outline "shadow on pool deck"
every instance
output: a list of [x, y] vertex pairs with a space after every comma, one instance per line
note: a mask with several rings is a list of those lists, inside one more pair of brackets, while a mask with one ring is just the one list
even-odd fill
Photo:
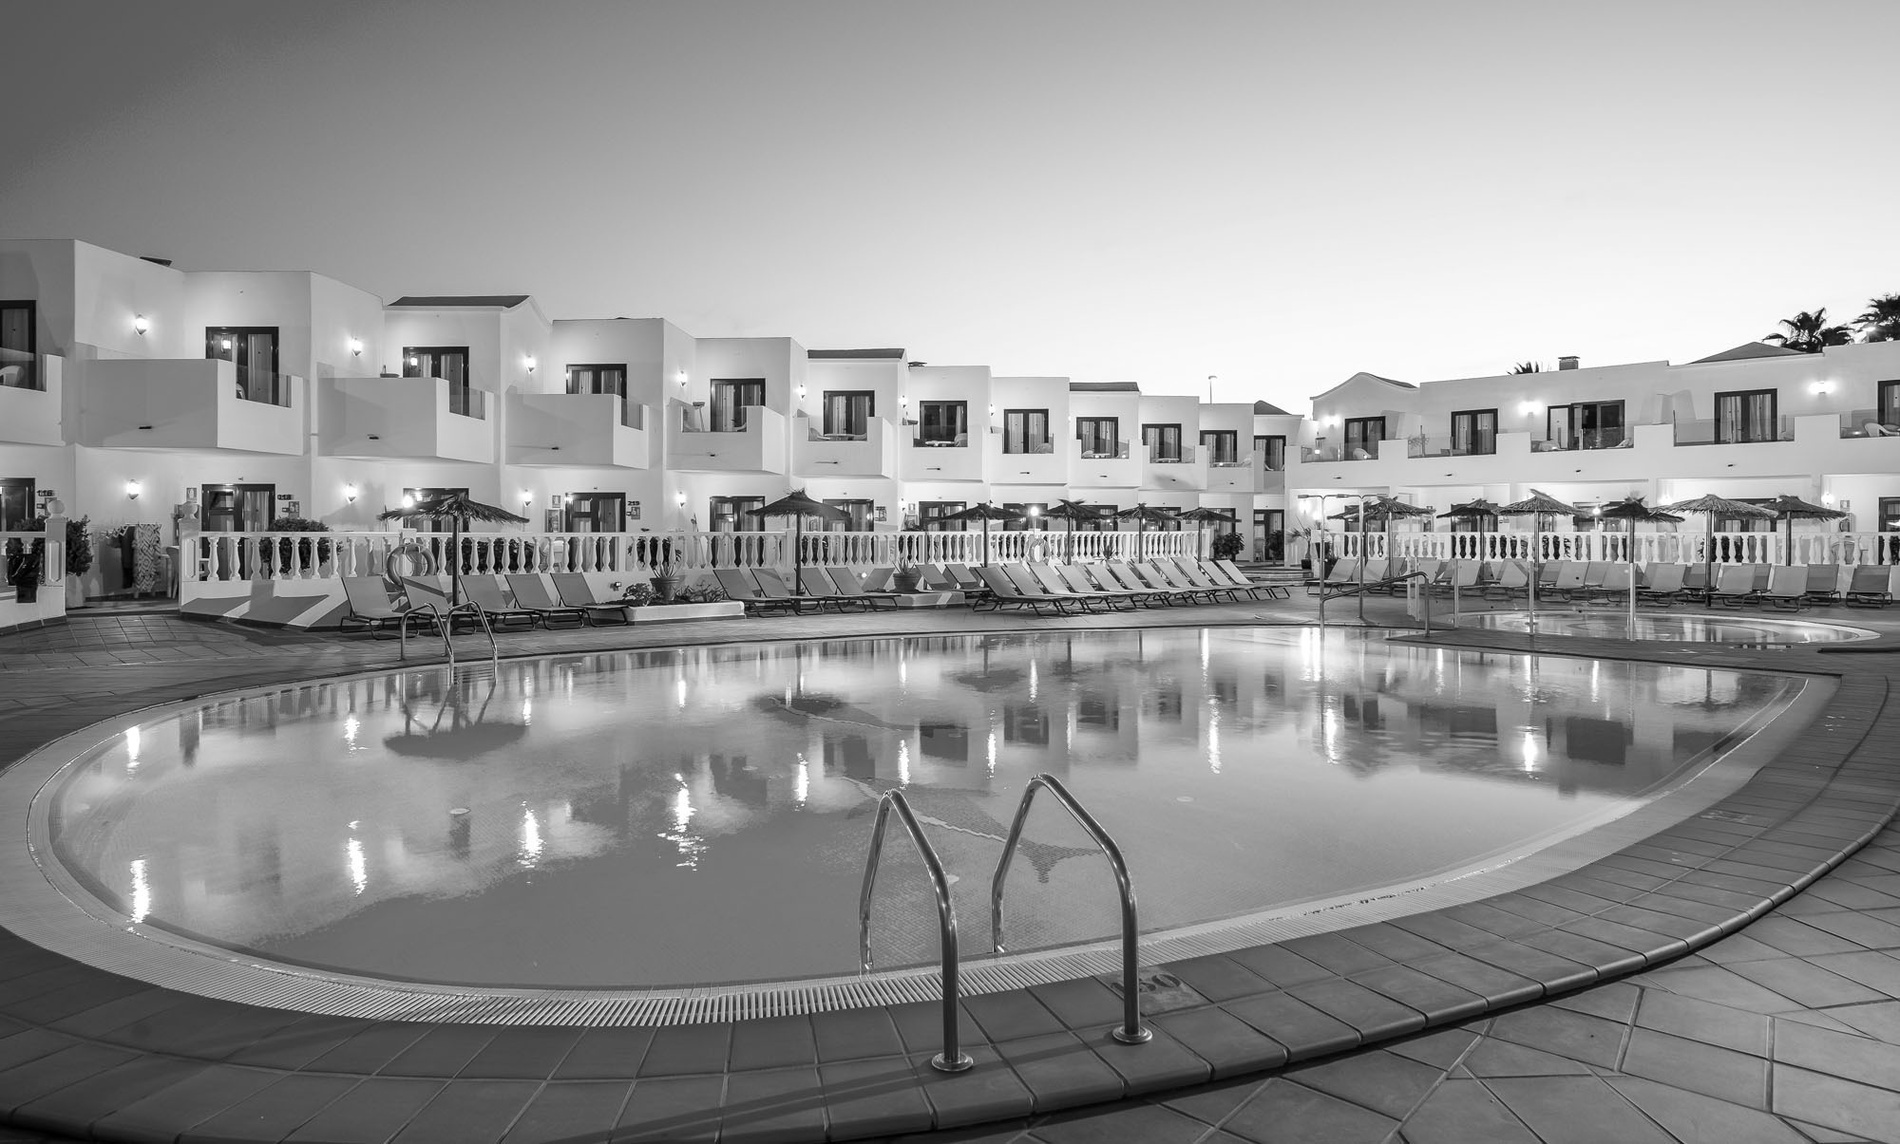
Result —
[[[1169, 966], [1207, 1001], [1155, 1016], [1156, 1043], [1132, 1049], [1106, 1041], [1114, 996], [1093, 980], [965, 999], [978, 1069], [950, 1078], [924, 1068], [936, 1015], [929, 1004], [719, 1025], [585, 1031], [362, 1022], [266, 1010], [181, 995], [82, 967], [0, 936], [0, 1108], [19, 1125], [108, 1139], [517, 1140], [867, 1138], [1003, 1118], [965, 1139], [1108, 1140], [1654, 1140], [1893, 1138], [1900, 1102], [1900, 852], [1894, 830], [1840, 862], [1888, 821], [1900, 792], [1899, 722], [1887, 699], [1900, 662], [1887, 655], [1651, 648], [1681, 663], [1841, 673], [1841, 687], [1810, 735], [1719, 808], [1589, 868], [1490, 902]], [[85, 617], [66, 625], [0, 638], [0, 725], [8, 757], [109, 714], [216, 689], [392, 666], [393, 644], [205, 625], [168, 617]], [[937, 630], [1306, 621], [1310, 600], [1059, 620], [943, 613], [759, 620], [505, 637], [508, 653]], [[1538, 649], [1628, 655], [1627, 645], [1539, 638]], [[1525, 647], [1527, 636], [1444, 636], [1474, 646]], [[1833, 608], [1843, 621], [1894, 633], [1900, 625]], [[1370, 601], [1368, 617], [1398, 619], [1393, 601]], [[1153, 1091], [1137, 1102], [1061, 1110]]]

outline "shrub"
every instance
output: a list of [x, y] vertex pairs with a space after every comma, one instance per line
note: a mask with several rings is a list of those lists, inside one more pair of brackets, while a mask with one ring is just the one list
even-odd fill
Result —
[[1211, 546], [1211, 552], [1214, 559], [1232, 560], [1238, 558], [1244, 547], [1244, 541], [1238, 531], [1222, 533], [1214, 537]]
[[676, 601], [683, 603], [707, 603], [720, 602], [728, 598], [717, 584], [709, 582], [682, 587], [676, 594]]
[[[333, 544], [327, 540], [312, 542], [283, 537], [277, 543], [274, 562], [285, 568], [290, 567], [294, 549], [298, 567], [307, 571], [315, 560], [318, 565], [331, 559]], [[273, 532], [330, 532], [329, 526], [319, 521], [296, 517], [282, 517], [271, 521], [269, 530]], [[263, 554], [267, 565], [273, 563], [273, 553], [267, 547]]]

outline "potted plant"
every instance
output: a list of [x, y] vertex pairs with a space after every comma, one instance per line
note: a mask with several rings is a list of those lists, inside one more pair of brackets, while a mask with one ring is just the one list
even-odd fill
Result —
[[1244, 542], [1238, 531], [1222, 532], [1213, 538], [1210, 550], [1214, 560], [1233, 560], [1238, 558], [1244, 546]]
[[894, 591], [905, 593], [917, 592], [921, 586], [922, 568], [907, 556], [902, 556], [891, 578]]
[[43, 540], [37, 539], [33, 540], [30, 547], [18, 537], [7, 539], [5, 555], [5, 571], [7, 582], [14, 587], [16, 600], [21, 603], [36, 603], [43, 556]]
[[[66, 521], [65, 588], [67, 607], [71, 609], [84, 606], [86, 598], [84, 585], [80, 578], [93, 567], [93, 557], [89, 517], [75, 518]], [[48, 517], [40, 517], [35, 520], [34, 530], [45, 533]]]
[[654, 573], [650, 580], [654, 594], [661, 603], [671, 603], [682, 582], [683, 555], [669, 537], [661, 540], [655, 551]]

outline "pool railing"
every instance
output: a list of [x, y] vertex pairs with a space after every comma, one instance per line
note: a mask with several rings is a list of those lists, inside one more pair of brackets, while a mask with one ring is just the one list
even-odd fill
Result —
[[958, 1073], [972, 1068], [973, 1058], [960, 1050], [958, 1022], [958, 947], [957, 924], [947, 876], [933, 846], [929, 843], [901, 791], [889, 790], [880, 797], [862, 885], [859, 905], [861, 973], [871, 973], [870, 921], [872, 898], [885, 832], [893, 809], [921, 855], [936, 898], [940, 927], [943, 1038], [945, 1048], [930, 1061], [932, 1066], [942, 1072]]

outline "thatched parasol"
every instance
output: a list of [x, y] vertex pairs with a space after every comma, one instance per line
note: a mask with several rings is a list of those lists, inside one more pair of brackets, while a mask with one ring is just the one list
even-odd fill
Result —
[[1814, 520], [1837, 520], [1848, 516], [1845, 512], [1813, 504], [1795, 496], [1783, 494], [1765, 506], [1786, 522], [1786, 543], [1784, 549], [1784, 564], [1792, 564], [1792, 524], [1795, 519]]
[[1541, 573], [1541, 536], [1548, 522], [1545, 518], [1558, 515], [1578, 516], [1582, 510], [1558, 500], [1539, 490], [1533, 489], [1531, 497], [1499, 507], [1496, 514], [1518, 516], [1529, 515], [1534, 517], [1532, 568], [1527, 591], [1527, 601], [1534, 629], [1535, 623], [1537, 581]]
[[1205, 553], [1206, 543], [1203, 525], [1212, 522], [1237, 524], [1237, 515], [1233, 510], [1198, 506], [1178, 514], [1179, 520], [1195, 522], [1199, 535], [1198, 548]]
[[461, 561], [460, 535], [466, 521], [477, 521], [485, 523], [527, 523], [529, 519], [502, 508], [473, 500], [465, 492], [456, 491], [430, 495], [417, 501], [413, 506], [388, 510], [379, 514], [378, 519], [384, 521], [420, 516], [436, 521], [447, 519], [451, 524], [450, 564], [451, 572], [451, 606], [459, 605], [459, 573]]
[[1639, 521], [1650, 523], [1681, 523], [1683, 517], [1646, 505], [1639, 495], [1604, 507], [1596, 514], [1603, 519], [1620, 519], [1628, 521], [1629, 540], [1628, 551], [1629, 578], [1630, 582], [1628, 608], [1633, 633], [1634, 615], [1637, 599], [1634, 536], [1634, 526]]
[[776, 501], [755, 509], [744, 510], [750, 515], [761, 517], [790, 516], [794, 521], [794, 581], [791, 589], [795, 596], [803, 595], [802, 576], [802, 521], [807, 515], [833, 522], [848, 522], [851, 516], [843, 510], [813, 499], [802, 489], [797, 489]]
[[987, 567], [990, 562], [989, 522], [993, 520], [1002, 521], [1010, 521], [1023, 518], [1024, 514], [1003, 509], [987, 502], [982, 502], [955, 513], [947, 514], [937, 519], [947, 521], [965, 521], [975, 519], [981, 521], [983, 538], [982, 564]]
[[1145, 533], [1145, 525], [1149, 523], [1161, 524], [1175, 521], [1180, 518], [1174, 510], [1158, 506], [1151, 506], [1139, 502], [1136, 506], [1118, 511], [1114, 515], [1117, 520], [1136, 520], [1138, 533], [1136, 556], [1137, 561], [1142, 558], [1142, 538]]
[[1771, 510], [1748, 502], [1735, 500], [1710, 494], [1697, 498], [1673, 503], [1662, 507], [1664, 511], [1675, 513], [1698, 513], [1706, 516], [1705, 541], [1705, 584], [1708, 594], [1705, 601], [1709, 607], [1713, 607], [1713, 527], [1717, 516], [1731, 516], [1767, 519], [1775, 515]]
[[1091, 521], [1100, 519], [1104, 510], [1090, 507], [1072, 499], [1063, 499], [1054, 507], [1043, 512], [1041, 516], [1051, 519], [1061, 519], [1068, 522], [1067, 533], [1067, 560], [1072, 563], [1074, 559], [1074, 541], [1075, 523], [1079, 520]]

